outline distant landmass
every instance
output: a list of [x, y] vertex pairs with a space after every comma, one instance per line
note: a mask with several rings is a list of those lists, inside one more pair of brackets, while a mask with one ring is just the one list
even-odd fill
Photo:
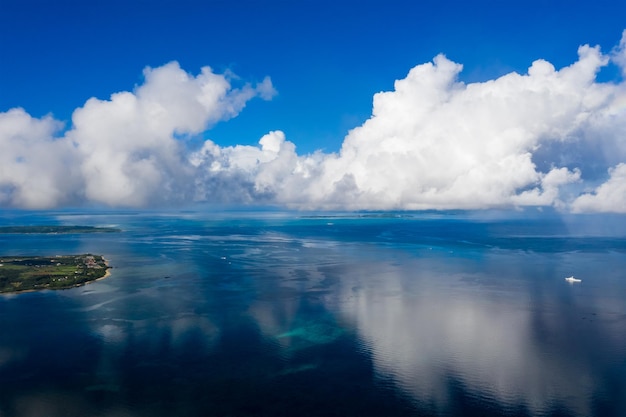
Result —
[[20, 257], [10, 256], [0, 257], [0, 293], [20, 292], [47, 289], [65, 289], [82, 285], [108, 276], [109, 267], [105, 259], [100, 255], [82, 254], [80, 255], [71, 255], [47, 257]]
[[40, 226], [0, 226], [0, 234], [68, 234], [91, 233], [115, 233], [123, 231], [120, 229], [109, 227], [76, 226], [45, 225]]

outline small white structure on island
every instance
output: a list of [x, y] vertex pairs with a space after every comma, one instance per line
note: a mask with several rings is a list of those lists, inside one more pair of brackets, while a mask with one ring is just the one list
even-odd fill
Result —
[[582, 282], [582, 280], [580, 279], [575, 278], [574, 276], [570, 276], [570, 277], [565, 278], [566, 281], [570, 283], [575, 283]]

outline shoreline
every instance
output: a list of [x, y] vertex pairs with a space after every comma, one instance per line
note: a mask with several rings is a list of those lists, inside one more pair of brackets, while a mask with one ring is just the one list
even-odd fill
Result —
[[73, 288], [81, 286], [94, 282], [102, 280], [108, 278], [111, 274], [110, 270], [113, 268], [109, 266], [108, 260], [103, 257], [104, 265], [105, 263], [106, 269], [105, 274], [101, 277], [94, 280], [75, 285], [74, 287], [69, 288]]

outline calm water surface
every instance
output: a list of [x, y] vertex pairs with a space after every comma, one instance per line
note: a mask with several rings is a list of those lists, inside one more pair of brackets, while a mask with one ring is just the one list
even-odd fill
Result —
[[[43, 224], [115, 226], [124, 230], [117, 234], [31, 235], [0, 235], [0, 255], [53, 255], [91, 252], [104, 255], [114, 267], [110, 278], [70, 290], [0, 295], [0, 416], [432, 416], [626, 416], [626, 235], [621, 218], [482, 219], [466, 215], [339, 216], [307, 217], [297, 214], [149, 213], [6, 213], [0, 215], [0, 225]], [[583, 282], [571, 285], [563, 279], [574, 274]]]

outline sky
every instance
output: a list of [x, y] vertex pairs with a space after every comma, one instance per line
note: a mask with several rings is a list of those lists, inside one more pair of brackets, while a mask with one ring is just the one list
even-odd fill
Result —
[[0, 0], [0, 207], [34, 209], [69, 207], [184, 207], [196, 204], [263, 205], [309, 210], [413, 210], [432, 209], [553, 208], [569, 212], [626, 212], [626, 14], [626, 3], [618, 1], [455, 1], [303, 0], [299, 1], [99, 0]]

